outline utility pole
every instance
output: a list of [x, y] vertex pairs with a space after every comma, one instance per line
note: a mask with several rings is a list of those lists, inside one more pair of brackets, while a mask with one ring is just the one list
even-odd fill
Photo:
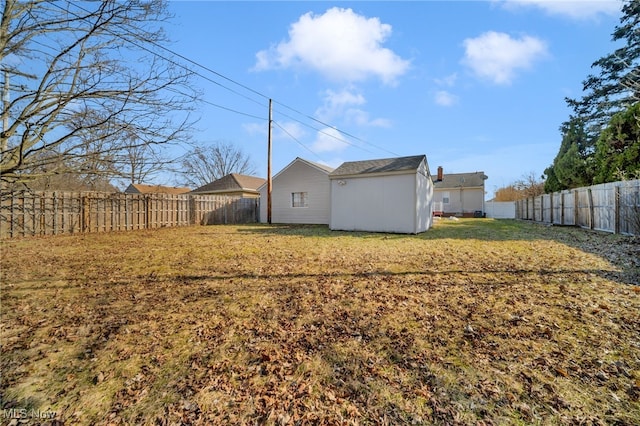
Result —
[[272, 99], [269, 99], [269, 103], [268, 136], [268, 146], [267, 185], [267, 221], [270, 225], [272, 222], [272, 180], [271, 163], [272, 153], [271, 155], [272, 147]]

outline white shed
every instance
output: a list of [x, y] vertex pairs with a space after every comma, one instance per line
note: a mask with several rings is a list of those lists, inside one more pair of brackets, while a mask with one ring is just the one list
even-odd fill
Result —
[[331, 200], [330, 229], [335, 230], [384, 232], [415, 234], [426, 231], [433, 225], [432, 208], [433, 184], [425, 155], [351, 162], [346, 162], [329, 174], [331, 189]]
[[[333, 168], [297, 157], [272, 178], [272, 223], [325, 224], [329, 224], [329, 208], [330, 200], [328, 175]], [[258, 188], [260, 195], [260, 222], [267, 223], [267, 184], [265, 183]]]

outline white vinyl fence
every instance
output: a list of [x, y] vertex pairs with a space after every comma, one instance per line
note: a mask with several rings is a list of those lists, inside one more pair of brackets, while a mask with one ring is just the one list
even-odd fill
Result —
[[512, 219], [516, 218], [516, 201], [503, 202], [489, 201], [485, 201], [485, 207], [486, 217], [490, 218], [499, 219]]

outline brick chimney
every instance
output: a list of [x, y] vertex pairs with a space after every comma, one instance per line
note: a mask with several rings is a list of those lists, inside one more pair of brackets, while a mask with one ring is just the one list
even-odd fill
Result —
[[442, 181], [443, 179], [443, 168], [442, 166], [438, 166], [437, 173], [437, 181]]

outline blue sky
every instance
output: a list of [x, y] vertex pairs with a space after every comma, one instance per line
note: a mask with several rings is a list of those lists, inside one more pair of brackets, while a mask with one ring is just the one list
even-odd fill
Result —
[[446, 173], [483, 171], [489, 176], [486, 186], [488, 200], [495, 190], [533, 172], [539, 176], [553, 160], [561, 143], [559, 127], [570, 115], [564, 97], [580, 97], [582, 84], [594, 61], [615, 49], [610, 37], [620, 17], [620, 1], [418, 1], [396, 2], [267, 2], [171, 1], [168, 7], [175, 16], [165, 28], [173, 43], [167, 47], [217, 73], [197, 69], [206, 79], [198, 77], [193, 81], [203, 92], [204, 103], [197, 107], [197, 129], [193, 139], [202, 143], [231, 142], [252, 158], [258, 175], [267, 177], [268, 98], [273, 99], [273, 151], [272, 164], [274, 175], [297, 156], [336, 167], [344, 161], [426, 154], [432, 174], [441, 165]]

